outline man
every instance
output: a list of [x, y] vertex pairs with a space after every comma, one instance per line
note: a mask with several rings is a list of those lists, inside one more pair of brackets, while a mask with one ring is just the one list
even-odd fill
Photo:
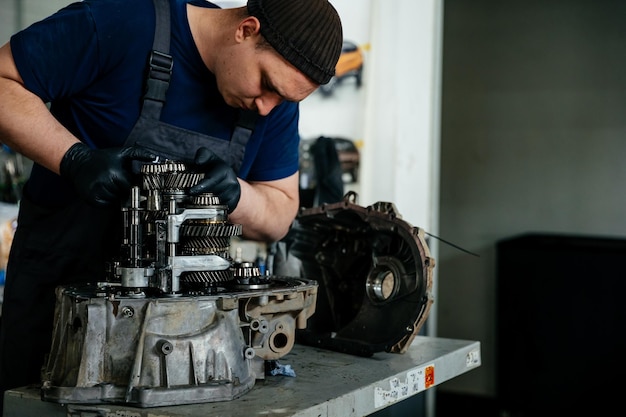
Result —
[[40, 370], [50, 345], [55, 287], [73, 282], [94, 282], [104, 277], [104, 263], [117, 254], [120, 204], [126, 200], [131, 185], [133, 161], [148, 161], [160, 156], [185, 161], [206, 173], [206, 178], [191, 189], [191, 193], [214, 192], [228, 207], [231, 222], [242, 224], [245, 239], [276, 241], [286, 234], [298, 210], [298, 103], [332, 78], [343, 40], [340, 19], [328, 0], [250, 0], [245, 8], [222, 9], [203, 0], [87, 0], [71, 5], [13, 36], [0, 50], [0, 140], [35, 163], [24, 192], [8, 266], [0, 332], [0, 390], [40, 382]]

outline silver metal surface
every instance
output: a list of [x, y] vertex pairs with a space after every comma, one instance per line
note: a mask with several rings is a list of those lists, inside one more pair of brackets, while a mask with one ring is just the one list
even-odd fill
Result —
[[56, 323], [50, 361], [44, 373], [42, 395], [45, 400], [63, 403], [130, 403], [142, 407], [147, 407], [231, 400], [245, 394], [254, 386], [255, 380], [264, 378], [264, 360], [276, 360], [287, 353], [294, 345], [296, 328], [305, 324], [314, 309], [317, 286], [312, 281], [275, 279], [267, 290], [231, 291], [223, 294], [176, 297], [131, 297], [119, 292], [119, 287], [94, 286], [58, 288], [57, 293]]

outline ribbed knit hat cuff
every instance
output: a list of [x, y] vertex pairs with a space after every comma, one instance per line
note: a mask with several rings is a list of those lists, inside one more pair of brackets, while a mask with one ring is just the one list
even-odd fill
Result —
[[249, 14], [259, 20], [261, 27], [261, 33], [270, 45], [291, 64], [318, 84], [326, 84], [335, 73], [335, 67], [340, 54], [343, 41], [342, 29], [338, 14], [327, 0], [249, 0], [247, 6]]

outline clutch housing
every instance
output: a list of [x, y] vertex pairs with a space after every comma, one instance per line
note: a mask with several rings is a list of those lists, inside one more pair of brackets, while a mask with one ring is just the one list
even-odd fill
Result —
[[379, 202], [366, 208], [356, 204], [356, 193], [348, 192], [342, 201], [301, 210], [291, 230], [279, 247], [277, 258], [283, 260], [276, 268], [284, 274], [317, 280], [319, 286], [315, 315], [309, 320], [306, 328], [297, 330], [297, 342], [352, 354], [367, 356], [380, 351], [399, 353], [405, 352], [426, 321], [433, 301], [432, 294], [434, 260], [430, 255], [424, 231], [403, 220], [393, 203]]

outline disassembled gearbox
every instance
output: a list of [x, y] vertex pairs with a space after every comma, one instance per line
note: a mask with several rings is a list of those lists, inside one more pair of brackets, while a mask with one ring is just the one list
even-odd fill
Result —
[[142, 187], [133, 187], [129, 207], [124, 208], [124, 234], [120, 259], [112, 261], [107, 282], [75, 287], [58, 287], [52, 347], [42, 375], [42, 396], [44, 400], [63, 403], [87, 403], [120, 402], [146, 407], [231, 400], [249, 391], [257, 379], [264, 379], [265, 361], [279, 359], [291, 350], [295, 341], [295, 328], [303, 328], [315, 310], [317, 283], [308, 279], [262, 275], [254, 264], [233, 262], [229, 253], [230, 237], [241, 234], [242, 226], [228, 222], [226, 207], [213, 195], [188, 196], [188, 189], [204, 177], [188, 170], [184, 164], [167, 161], [142, 166]]
[[266, 362], [278, 359], [289, 353], [295, 342], [365, 356], [381, 351], [404, 353], [425, 322], [432, 303], [432, 270], [434, 266], [422, 230], [404, 222], [392, 203], [379, 203], [365, 208], [356, 204], [356, 193], [347, 193], [343, 201], [301, 210], [286, 238], [275, 244], [269, 274], [262, 274], [253, 262], [234, 262], [230, 254], [231, 238], [242, 234], [242, 226], [228, 222], [227, 208], [212, 194], [191, 197], [187, 191], [204, 177], [179, 162], [167, 161], [142, 166], [142, 185], [133, 188], [129, 205], [123, 208], [123, 238], [119, 259], [112, 260], [106, 282], [58, 288], [53, 341], [47, 363], [42, 372], [42, 399], [62, 403], [124, 403], [145, 407], [224, 401], [237, 398], [252, 389], [256, 379], [264, 379]]

